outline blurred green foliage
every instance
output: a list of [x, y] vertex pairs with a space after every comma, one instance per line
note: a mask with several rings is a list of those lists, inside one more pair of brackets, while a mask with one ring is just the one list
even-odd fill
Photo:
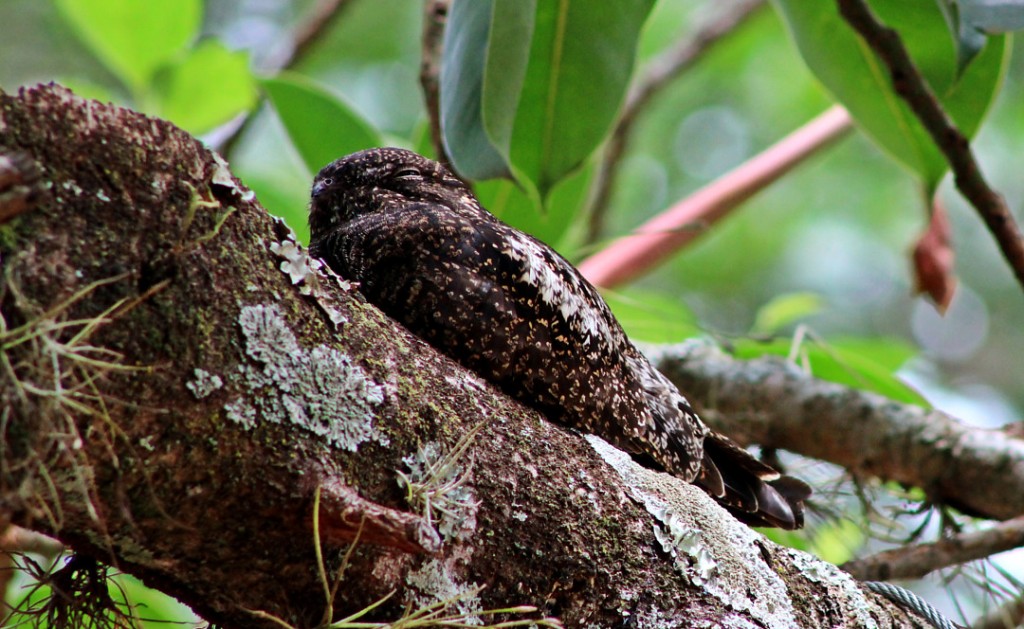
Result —
[[230, 51], [215, 40], [199, 41], [203, 7], [203, 0], [154, 0], [144, 3], [127, 0], [55, 0], [54, 4], [67, 24], [89, 50], [120, 82], [130, 95], [130, 104], [142, 110], [171, 119], [184, 128], [195, 133], [205, 132], [254, 106], [256, 93], [247, 54]]
[[[777, 0], [778, 6], [807, 65], [830, 91], [855, 117], [860, 127], [903, 164], [921, 178], [930, 195], [948, 169], [947, 163], [930, 136], [905, 103], [898, 97], [892, 84], [891, 73], [840, 16], [836, 3], [798, 0]], [[954, 37], [946, 32], [948, 24], [938, 3], [878, 3], [872, 6], [885, 24], [897, 29], [915, 63], [954, 122], [968, 138], [976, 133], [999, 87], [1008, 58], [1006, 36], [992, 37], [967, 67], [960, 66]]]
[[[79, 622], [74, 629], [86, 629], [127, 626], [126, 621], [133, 618], [141, 627], [186, 626], [199, 626], [200, 621], [187, 606], [156, 590], [147, 587], [135, 577], [119, 573], [111, 568], [100, 568], [108, 599], [105, 603], [115, 607], [98, 618], [75, 616]], [[46, 606], [53, 603], [54, 597], [71, 609], [80, 610], [87, 605], [103, 604], [94, 593], [88, 595], [84, 592], [55, 594], [49, 584], [40, 584], [27, 576], [28, 570], [18, 572], [8, 587], [8, 603], [14, 614], [0, 617], [4, 627], [38, 627], [42, 629], [69, 629], [65, 626], [53, 625], [47, 622]], [[46, 562], [39, 557], [20, 556], [15, 559], [15, 566], [33, 565], [41, 570]], [[68, 557], [59, 557], [49, 571], [61, 571], [68, 563]], [[83, 578], [80, 574], [73, 582], [79, 587], [83, 587]]]

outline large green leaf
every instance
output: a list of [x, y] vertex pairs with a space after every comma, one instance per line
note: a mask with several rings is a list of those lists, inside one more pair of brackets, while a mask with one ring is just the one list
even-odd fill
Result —
[[202, 17], [202, 0], [56, 0], [56, 4], [61, 13], [95, 55], [137, 95], [142, 94], [156, 70], [186, 49], [198, 33]]
[[475, 186], [475, 192], [482, 205], [503, 221], [531, 235], [560, 250], [564, 255], [568, 255], [564, 248], [568, 232], [585, 208], [595, 167], [591, 164], [559, 182], [550, 192], [547, 211], [540, 211], [539, 201], [510, 180], [495, 180], [483, 182]]
[[528, 66], [538, 0], [496, 0], [492, 17], [492, 23], [486, 59], [481, 107], [481, 114], [487, 136], [507, 162], [511, 159], [509, 155], [520, 97]]
[[[859, 125], [881, 146], [922, 178], [930, 193], [947, 170], [946, 161], [922, 125], [894, 91], [888, 69], [839, 15], [835, 2], [814, 2], [806, 0], [775, 0], [806, 63], [818, 78], [851, 113]], [[947, 112], [969, 138], [975, 133], [999, 87], [1007, 59], [1007, 42], [1005, 36], [991, 37], [977, 57], [962, 73], [958, 72], [958, 53], [941, 8], [936, 2], [874, 2], [871, 7], [885, 23], [899, 32], [912, 57]]]
[[[453, 165], [460, 174], [468, 178], [477, 180], [512, 176], [506, 159], [492, 143], [483, 125], [481, 103], [483, 96], [483, 82], [495, 0], [480, 0], [462, 1], [456, 0], [451, 7], [445, 31], [439, 95], [441, 126], [447, 151]], [[525, 15], [532, 16], [531, 12], [523, 11]], [[513, 37], [512, 44], [517, 43]]]
[[371, 125], [338, 98], [312, 82], [299, 76], [283, 73], [274, 78], [261, 81], [291, 140], [311, 174], [316, 173], [324, 166], [335, 159], [356, 151], [382, 145], [381, 138]]
[[248, 53], [229, 51], [217, 40], [207, 40], [192, 50], [185, 59], [168, 67], [158, 75], [156, 87], [160, 97], [159, 108], [160, 114], [193, 133], [201, 133], [227, 121], [239, 113], [250, 109], [256, 103], [256, 89], [255, 80], [250, 71]]
[[534, 190], [545, 196], [556, 183], [582, 164], [606, 136], [623, 101], [633, 68], [639, 32], [655, 0], [607, 0], [599, 5], [576, 0], [454, 0], [446, 33], [441, 86], [442, 128], [447, 149], [459, 172], [474, 179], [514, 175], [532, 196]]
[[[602, 141], [613, 124], [626, 93], [634, 66], [636, 48], [641, 28], [653, 5], [654, 0], [604, 0], [599, 6], [580, 0], [538, 0], [526, 78], [519, 99], [509, 153], [516, 172], [526, 178], [544, 195], [559, 180], [580, 165]], [[495, 100], [492, 107], [505, 106]]]

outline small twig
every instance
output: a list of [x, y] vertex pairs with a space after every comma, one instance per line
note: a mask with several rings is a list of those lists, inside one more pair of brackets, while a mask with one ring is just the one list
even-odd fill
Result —
[[379, 505], [360, 496], [354, 489], [336, 481], [328, 481], [322, 485], [319, 504], [318, 535], [321, 540], [337, 545], [353, 543], [358, 536], [365, 543], [385, 546], [412, 553], [436, 553], [440, 548], [441, 543], [437, 532], [420, 516]]
[[895, 579], [920, 578], [938, 569], [961, 564], [1008, 550], [1024, 546], [1024, 515], [995, 525], [989, 529], [965, 533], [935, 542], [887, 550], [874, 555], [846, 563], [841, 567], [859, 580], [881, 581]]
[[440, 123], [439, 82], [444, 31], [450, 0], [428, 0], [425, 6], [420, 74], [420, 81], [424, 96], [424, 101], [427, 112], [431, 136], [437, 160], [452, 170], [450, 161], [444, 147]]
[[703, 229], [686, 229], [696, 224], [705, 228], [725, 216], [744, 201], [820, 150], [841, 138], [853, 128], [850, 116], [842, 107], [834, 106], [764, 151], [691, 195], [639, 227], [634, 234], [618, 239], [605, 249], [585, 260], [579, 265], [579, 269], [587, 279], [596, 285], [609, 288], [625, 283], [651, 270], [669, 256], [702, 233]]
[[587, 242], [597, 242], [603, 231], [604, 221], [616, 176], [639, 113], [646, 108], [653, 96], [701, 59], [715, 44], [742, 24], [765, 4], [765, 0], [743, 0], [725, 9], [712, 20], [698, 28], [695, 32], [649, 63], [646, 71], [629, 94], [618, 122], [606, 146], [594, 184], [594, 200], [592, 204], [588, 226]]
[[977, 211], [995, 238], [1001, 251], [1020, 283], [1024, 288], [1024, 243], [1020, 229], [1002, 197], [988, 185], [971, 150], [969, 141], [943, 110], [935, 95], [911, 59], [897, 32], [881, 23], [862, 0], [837, 0], [841, 15], [861, 36], [889, 68], [895, 91], [903, 98], [931, 136], [951, 166], [957, 188]]
[[[292, 33], [292, 45], [281, 54], [267, 63], [264, 71], [274, 73], [293, 67], [306, 56], [313, 47], [335, 22], [352, 0], [320, 0], [313, 7], [305, 18]], [[234, 130], [215, 147], [218, 153], [228, 159], [237, 143], [247, 129], [253, 118], [252, 113], [246, 115]]]

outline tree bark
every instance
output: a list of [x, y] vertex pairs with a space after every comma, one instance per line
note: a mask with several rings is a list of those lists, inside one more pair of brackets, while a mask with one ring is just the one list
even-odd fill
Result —
[[494, 391], [365, 303], [353, 287], [305, 256], [284, 224], [269, 217], [223, 162], [173, 125], [47, 86], [0, 96], [0, 257], [2, 266], [0, 519], [55, 536], [81, 554], [113, 565], [188, 603], [206, 619], [232, 627], [274, 627], [268, 614], [297, 627], [317, 626], [329, 600], [319, 573], [313, 525], [314, 501], [319, 505], [318, 535], [330, 581], [350, 547], [353, 551], [328, 617], [344, 617], [395, 591], [370, 617], [395, 620], [406, 608], [448, 601], [451, 614], [529, 604], [571, 626], [665, 627], [699, 625], [781, 627], [924, 626], [829, 564], [773, 544], [731, 518], [697, 488], [645, 469], [601, 441], [559, 427]]
[[884, 479], [923, 489], [932, 504], [951, 506], [977, 517], [1006, 521], [1024, 514], [1024, 440], [1006, 430], [973, 428], [938, 410], [900, 404], [881, 396], [813, 378], [798, 367], [775, 356], [746, 361], [736, 360], [709, 343], [690, 342], [654, 350], [651, 357], [660, 370], [689, 395], [705, 422], [742, 443], [753, 443], [795, 452], [842, 466], [854, 477]]

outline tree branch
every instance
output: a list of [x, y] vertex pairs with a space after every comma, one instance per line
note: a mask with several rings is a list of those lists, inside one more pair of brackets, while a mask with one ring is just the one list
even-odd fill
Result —
[[920, 578], [936, 570], [988, 557], [1001, 552], [1024, 546], [1024, 515], [998, 524], [990, 528], [961, 534], [935, 542], [891, 549], [860, 559], [848, 562], [841, 567], [860, 580], [879, 581]]
[[815, 379], [784, 360], [770, 356], [744, 362], [729, 357], [718, 348], [704, 343], [690, 343], [656, 351], [655, 364], [689, 397], [706, 422], [743, 443], [755, 443], [774, 448], [781, 448], [840, 465], [854, 475], [883, 478], [923, 489], [933, 503], [950, 505], [968, 513], [1002, 521], [1024, 514], [1024, 440], [1011, 437], [1002, 431], [971, 428], [940, 411], [900, 404], [874, 394]]
[[[700, 621], [795, 627], [854, 627], [876, 620], [924, 626], [861, 588], [838, 568], [776, 545], [735, 521], [698, 488], [638, 466], [618, 451], [555, 425], [500, 395], [389, 320], [303, 252], [210, 151], [171, 124], [74, 96], [62, 88], [46, 87], [0, 96], [0, 156], [23, 152], [39, 164], [48, 197], [0, 227], [2, 338], [0, 356], [0, 504], [11, 523], [49, 533], [82, 555], [107, 561], [191, 605], [208, 620], [234, 627], [315, 626], [325, 617], [348, 616], [395, 591], [371, 616], [391, 620], [410, 606], [442, 605], [464, 618], [482, 609], [530, 604], [572, 626], [689, 625]], [[399, 514], [425, 515], [444, 543], [437, 554], [407, 553], [391, 541], [337, 547], [329, 534], [314, 544], [311, 513], [319, 494], [321, 522], [348, 530], [380, 507], [378, 531], [409, 531]], [[347, 582], [332, 595], [325, 586], [345, 561]]]
[[942, 108], [927, 82], [911, 59], [897, 32], [881, 23], [862, 0], [837, 0], [841, 15], [864, 39], [890, 70], [895, 91], [904, 99], [928, 132], [951, 166], [957, 187], [979, 214], [994, 237], [1004, 257], [1015, 274], [1019, 283], [1024, 287], [1024, 244], [1019, 227], [1002, 197], [988, 185], [971, 150], [969, 142]]
[[425, 3], [420, 79], [433, 147], [438, 160], [455, 173], [445, 149], [441, 126], [439, 82], [443, 49], [443, 38], [450, 0], [429, 0]]

